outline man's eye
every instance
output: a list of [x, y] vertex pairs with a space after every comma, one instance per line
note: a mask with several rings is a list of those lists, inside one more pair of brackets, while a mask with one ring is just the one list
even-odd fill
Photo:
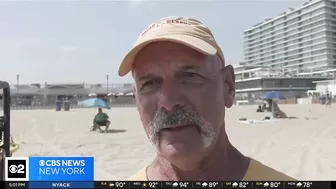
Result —
[[150, 81], [146, 81], [142, 86], [142, 88], [151, 86], [152, 85], [156, 84], [159, 82], [155, 80], [148, 80]]
[[189, 77], [201, 77], [199, 74], [191, 72], [186, 72], [182, 74], [184, 75], [182, 76]]

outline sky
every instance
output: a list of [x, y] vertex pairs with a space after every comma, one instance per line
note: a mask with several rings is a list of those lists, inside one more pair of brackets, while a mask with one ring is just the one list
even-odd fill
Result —
[[223, 50], [227, 64], [235, 65], [244, 60], [243, 53], [243, 31], [268, 18], [276, 17], [289, 7], [298, 8], [308, 0], [245, 0], [188, 0], [152, 1], [148, 0], [118, 1], [74, 1], [35, 1], [23, 0], [0, 1], [0, 80], [6, 81], [16, 85], [18, 74], [20, 84], [41, 83], [106, 83], [106, 75], [109, 75], [109, 83], [127, 83], [132, 82], [132, 76], [119, 77], [117, 73], [120, 62], [125, 54], [135, 42], [140, 33], [156, 20], [168, 16], [184, 16], [197, 18], [209, 27], [215, 36], [216, 40]]

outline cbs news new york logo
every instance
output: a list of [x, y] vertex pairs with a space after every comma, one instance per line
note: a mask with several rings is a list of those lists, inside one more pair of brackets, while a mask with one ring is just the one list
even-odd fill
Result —
[[29, 177], [29, 162], [28, 157], [6, 157], [5, 160], [5, 180], [8, 181], [28, 181]]

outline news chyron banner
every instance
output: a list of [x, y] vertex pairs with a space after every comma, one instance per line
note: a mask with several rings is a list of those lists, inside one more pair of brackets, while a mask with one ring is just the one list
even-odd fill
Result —
[[7, 157], [5, 163], [5, 180], [8, 181], [94, 181], [94, 157]]

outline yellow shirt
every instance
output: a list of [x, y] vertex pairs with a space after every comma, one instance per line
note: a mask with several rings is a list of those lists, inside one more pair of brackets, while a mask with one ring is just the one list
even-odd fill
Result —
[[[295, 181], [295, 179], [280, 172], [257, 161], [253, 159], [250, 159], [250, 163], [246, 173], [242, 180], [243, 181]], [[146, 167], [139, 172], [135, 175], [128, 179], [128, 180], [133, 181], [148, 181], [148, 179], [146, 171]]]

